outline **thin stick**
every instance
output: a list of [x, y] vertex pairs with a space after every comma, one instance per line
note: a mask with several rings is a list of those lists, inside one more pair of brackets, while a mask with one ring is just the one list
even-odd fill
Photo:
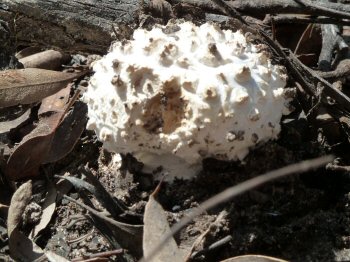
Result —
[[65, 195], [62, 197], [76, 204], [85, 209], [97, 217], [101, 219], [109, 224], [121, 229], [124, 231], [131, 233], [135, 233], [133, 231], [143, 227], [140, 225], [133, 225], [120, 222], [117, 221], [108, 217], [100, 212], [82, 203], [81, 203], [74, 199], [66, 195]]
[[87, 255], [85, 256], [72, 259], [72, 262], [77, 262], [82, 261], [86, 259], [93, 258], [108, 257], [124, 253], [124, 250], [122, 249], [118, 249], [114, 250], [108, 251], [96, 253], [95, 254]]
[[302, 15], [277, 15], [275, 16], [271, 16], [264, 19], [264, 24], [269, 25], [272, 19], [275, 23], [276, 24], [308, 24], [312, 23], [317, 24], [335, 24], [350, 25], [350, 21], [349, 20], [345, 20], [326, 17], [313, 17]]
[[315, 159], [303, 161], [298, 163], [294, 164], [275, 170], [269, 172], [263, 175], [255, 177], [235, 186], [229, 188], [209, 199], [205, 201], [197, 208], [196, 208], [189, 214], [172, 227], [169, 233], [164, 235], [164, 236], [156, 247], [152, 250], [147, 258], [140, 259], [142, 262], [151, 261], [157, 254], [175, 234], [179, 232], [182, 228], [192, 221], [195, 217], [216, 206], [220, 204], [224, 203], [230, 200], [236, 196], [253, 189], [263, 184], [282, 177], [293, 174], [298, 173], [305, 172], [325, 165], [333, 160], [333, 156], [324, 156]]
[[312, 3], [311, 1], [301, 0], [293, 0], [296, 2], [307, 7], [316, 11], [321, 11], [323, 15], [327, 15], [333, 17], [349, 19], [350, 17], [350, 13], [337, 10], [323, 6], [319, 5], [320, 1], [316, 4]]

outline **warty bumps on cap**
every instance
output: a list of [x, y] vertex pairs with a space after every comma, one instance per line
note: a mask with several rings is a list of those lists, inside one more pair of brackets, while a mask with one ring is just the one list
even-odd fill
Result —
[[284, 90], [287, 78], [284, 67], [272, 64], [268, 53], [259, 46], [250, 42], [241, 31], [221, 30], [217, 24], [206, 23], [198, 27], [190, 22], [176, 22], [165, 26], [156, 25], [152, 30], [136, 29], [132, 39], [113, 43], [109, 53], [93, 65], [94, 72], [87, 91], [82, 98], [88, 105], [88, 128], [94, 130], [106, 149], [118, 153], [130, 153], [145, 164], [145, 170], [150, 172], [160, 166], [173, 177], [190, 177], [200, 169], [202, 160], [208, 157], [224, 160], [242, 160], [256, 144], [277, 138], [280, 131], [280, 122], [282, 115], [289, 112], [289, 103], [291, 99]]

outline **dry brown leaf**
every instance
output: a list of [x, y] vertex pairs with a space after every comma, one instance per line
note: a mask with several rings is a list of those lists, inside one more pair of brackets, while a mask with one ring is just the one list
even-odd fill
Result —
[[288, 261], [272, 257], [260, 255], [242, 255], [244, 256], [239, 256], [230, 258], [222, 261], [220, 262], [288, 262]]
[[65, 258], [51, 251], [45, 251], [45, 254], [50, 262], [68, 262], [70, 261]]
[[27, 111], [17, 118], [13, 120], [4, 122], [0, 122], [0, 134], [10, 132], [10, 130], [15, 128], [27, 121], [30, 117], [31, 109], [28, 109]]
[[[157, 246], [164, 235], [170, 233], [170, 228], [164, 211], [161, 205], [154, 199], [153, 195], [151, 195], [147, 204], [146, 204], [144, 216], [143, 246], [143, 254], [146, 260], [151, 251]], [[152, 260], [152, 262], [161, 262], [165, 261], [180, 262], [184, 261], [185, 254], [178, 248], [177, 244], [172, 237], [166, 244], [157, 254]]]
[[0, 107], [6, 107], [21, 104], [28, 104], [40, 101], [44, 98], [53, 94], [65, 87], [68, 83], [82, 75], [86, 74], [86, 71], [77, 73], [69, 73], [33, 68], [29, 68], [25, 69], [7, 70], [0, 72]]
[[[7, 162], [5, 173], [10, 180], [17, 180], [26, 177], [34, 176], [38, 174], [39, 167], [47, 155], [50, 149], [53, 137], [53, 129], [44, 121], [40, 121], [39, 126], [24, 138], [11, 155]], [[59, 124], [60, 116], [57, 114], [50, 116], [53, 120], [51, 120], [50, 125]]]
[[51, 147], [51, 149], [47, 155], [43, 163], [55, 162], [66, 156], [74, 147], [79, 138], [84, 130], [87, 122], [87, 105], [81, 102], [76, 102], [74, 106], [72, 111], [69, 112], [55, 132]]
[[11, 257], [17, 261], [36, 261], [34, 262], [48, 261], [48, 260], [43, 250], [27, 237], [16, 228], [13, 231], [9, 237], [9, 245]]
[[24, 68], [40, 68], [50, 70], [58, 70], [61, 66], [63, 64], [69, 61], [70, 57], [70, 56], [62, 52], [54, 50], [46, 50], [46, 51], [35, 53], [20, 59], [19, 58], [19, 62], [23, 64]]
[[38, 113], [39, 117], [49, 112], [60, 112], [58, 113], [64, 112], [67, 104], [69, 100], [71, 89], [71, 84], [68, 84], [67, 86], [56, 93], [43, 99], [40, 106]]
[[31, 199], [32, 193], [32, 181], [30, 180], [20, 186], [13, 195], [11, 201], [10, 206], [8, 212], [7, 224], [8, 226], [8, 236], [10, 236], [12, 232], [18, 225], [21, 221], [23, 212], [24, 212], [26, 206], [27, 206]]
[[32, 55], [36, 53], [38, 53], [42, 51], [42, 48], [37, 46], [30, 46], [25, 48], [20, 51], [15, 55], [18, 60], [28, 56]]
[[[37, 127], [31, 133], [24, 137], [20, 144], [16, 148], [8, 160], [5, 172], [10, 180], [17, 180], [23, 178], [37, 175], [40, 165], [45, 162], [45, 159], [49, 156], [55, 159], [62, 157], [64, 152], [68, 153], [71, 150], [75, 143], [73, 140], [68, 140], [73, 143], [70, 147], [65, 144], [64, 150], [59, 151], [59, 153], [55, 153], [56, 149], [51, 146], [54, 140], [56, 130], [61, 123], [66, 111], [70, 105], [65, 103], [55, 103], [52, 99], [47, 99], [55, 105], [51, 107], [48, 104], [44, 103], [44, 109], [42, 110], [43, 114], [51, 110], [55, 110], [53, 113], [46, 116], [41, 115], [41, 117]], [[77, 130], [79, 131], [81, 127], [81, 124], [77, 126], [71, 138], [75, 138], [77, 135]], [[57, 151], [61, 146], [60, 142], [55, 142], [55, 147], [58, 147]], [[51, 148], [53, 148], [54, 153], [50, 153]], [[53, 96], [60, 100], [60, 96]], [[61, 131], [58, 136], [62, 137]], [[73, 102], [76, 98], [72, 98]], [[79, 137], [81, 133], [78, 132]]]
[[48, 187], [48, 191], [42, 207], [42, 211], [43, 210], [40, 222], [35, 226], [31, 233], [31, 237], [32, 239], [38, 235], [40, 231], [46, 228], [46, 227], [49, 223], [55, 210], [56, 206], [56, 202], [57, 192], [55, 186], [50, 182], [49, 181]]

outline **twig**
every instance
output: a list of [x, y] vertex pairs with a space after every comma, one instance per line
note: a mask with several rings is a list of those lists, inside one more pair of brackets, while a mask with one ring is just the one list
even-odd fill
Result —
[[81, 242], [82, 240], [86, 239], [86, 238], [94, 233], [94, 227], [93, 229], [84, 235], [81, 236], [74, 239], [68, 239], [66, 242], [69, 244]]
[[[234, 8], [239, 12], [243, 14], [251, 15], [260, 17], [266, 14], [276, 13], [281, 14], [302, 14], [322, 16], [328, 16], [337, 19], [341, 17], [333, 12], [321, 10], [320, 7], [327, 7], [334, 11], [340, 11], [344, 13], [347, 13], [347, 17], [350, 16], [350, 6], [345, 4], [337, 3], [326, 3], [319, 1], [314, 2], [319, 8], [317, 9], [302, 5], [298, 3], [293, 0], [276, 0], [272, 1], [260, 0], [236, 0], [232, 1], [225, 1], [230, 7]], [[179, 4], [179, 3], [188, 4], [198, 7], [205, 11], [217, 13], [221, 13], [221, 9], [214, 5], [211, 0], [168, 0], [172, 5]]]
[[[344, 115], [344, 114], [348, 116], [350, 115], [350, 98], [344, 94], [344, 93], [337, 89], [332, 86], [329, 82], [317, 75], [317, 73], [310, 69], [299, 61], [293, 54], [290, 54], [291, 62], [306, 72], [307, 74], [312, 76], [316, 81], [321, 83], [323, 86], [326, 97], [322, 97], [322, 98], [326, 105], [328, 105], [327, 96], [335, 100], [336, 100], [336, 102], [340, 104], [341, 108], [335, 111], [339, 111], [337, 112], [328, 112], [337, 119], [339, 118], [339, 115], [335, 115], [338, 114], [341, 110], [341, 114]], [[314, 90], [314, 95], [316, 94], [315, 91], [317, 90]]]
[[85, 256], [72, 259], [72, 262], [77, 262], [82, 261], [86, 259], [92, 258], [109, 257], [115, 255], [121, 254], [125, 251], [122, 249], [116, 249], [116, 250], [101, 252], [94, 254], [87, 255]]
[[[331, 24], [326, 24], [321, 26], [322, 34], [322, 47], [318, 62], [318, 69], [322, 71], [327, 71], [331, 70], [331, 66], [333, 58], [333, 53], [336, 48], [340, 46], [340, 42], [344, 41], [340, 35], [340, 30], [339, 26]], [[343, 52], [343, 49], [338, 51]], [[346, 46], [345, 49], [347, 50]]]
[[[334, 100], [340, 104], [340, 108], [335, 108], [329, 112], [335, 119], [339, 119], [339, 116], [343, 116], [345, 112], [347, 116], [350, 115], [350, 98], [340, 91], [335, 88], [328, 82], [324, 79], [320, 77], [312, 70], [300, 62], [300, 60], [291, 53], [290, 53], [289, 57], [284, 53], [283, 49], [278, 42], [273, 41], [270, 36], [260, 29], [256, 29], [246, 25], [246, 29], [262, 36], [275, 53], [285, 61], [287, 69], [289, 70], [294, 77], [296, 81], [299, 81], [309, 94], [313, 96], [317, 96], [316, 90], [315, 86], [318, 85], [318, 82], [322, 84], [324, 88], [324, 94], [326, 95], [321, 97], [322, 101], [327, 105], [329, 105], [328, 97]], [[347, 121], [345, 124], [347, 125]]]
[[[350, 14], [349, 12], [345, 12], [333, 9], [331, 6], [329, 2], [316, 1], [312, 2], [307, 0], [293, 0], [296, 2], [303, 5], [305, 7], [316, 12], [319, 12], [319, 14], [324, 15], [326, 15], [332, 17], [336, 17], [341, 18], [350, 19]], [[324, 6], [321, 5], [323, 4]]]
[[87, 210], [94, 215], [103, 220], [109, 224], [114, 226], [126, 232], [133, 234], [135, 234], [134, 230], [130, 228], [135, 228], [136, 231], [138, 229], [142, 226], [137, 226], [123, 223], [121, 222], [115, 221], [115, 220], [108, 217], [103, 214], [84, 204], [79, 202], [76, 200], [66, 195], [65, 195], [62, 197], [78, 205]]
[[269, 172], [265, 174], [248, 180], [238, 185], [229, 188], [209, 199], [202, 203], [199, 207], [195, 209], [171, 228], [170, 233], [164, 235], [164, 236], [157, 246], [151, 251], [146, 259], [144, 258], [140, 261], [151, 261], [155, 256], [165, 245], [173, 235], [177, 233], [186, 225], [192, 221], [195, 217], [212, 208], [218, 205], [230, 200], [236, 196], [253, 189], [263, 184], [282, 177], [296, 173], [305, 172], [312, 169], [323, 166], [333, 160], [333, 156], [324, 156], [315, 159], [303, 161], [299, 163], [294, 164]]
[[345, 59], [343, 60], [342, 60], [334, 71], [324, 72], [319, 71], [317, 73], [320, 77], [328, 80], [331, 81], [335, 79], [346, 77], [350, 76], [350, 59]]
[[[187, 257], [185, 258], [185, 262], [186, 262], [191, 259], [200, 254], [197, 253], [199, 253], [205, 249], [205, 250], [208, 248], [199, 247], [204, 244], [203, 243], [207, 237], [210, 232], [211, 232], [213, 227], [216, 228], [220, 228], [224, 222], [228, 214], [229, 213], [226, 210], [222, 211], [221, 211], [219, 215], [217, 217], [214, 222], [210, 224], [204, 232], [198, 237], [197, 237], [192, 246]], [[203, 249], [201, 251], [197, 251], [201, 249], [199, 248]]]
[[348, 20], [343, 20], [334, 18], [324, 17], [313, 17], [301, 15], [277, 15], [273, 16], [267, 15], [264, 20], [264, 24], [268, 25], [270, 24], [272, 19], [277, 24], [308, 24], [312, 23], [317, 24], [335, 24], [350, 25], [350, 21]]
[[[350, 115], [350, 98], [340, 91], [335, 88], [328, 82], [324, 79], [317, 75], [318, 74], [300, 62], [300, 60], [291, 53], [288, 56], [284, 53], [280, 44], [274, 41], [262, 30], [258, 30], [258, 32], [266, 41], [269, 46], [275, 51], [277, 55], [284, 59], [287, 68], [293, 76], [295, 80], [299, 82], [308, 94], [315, 96], [317, 96], [317, 91], [315, 87], [319, 81], [323, 85], [324, 89], [324, 94], [327, 95], [322, 97], [322, 101], [328, 106], [327, 96], [337, 101], [340, 106], [337, 110], [328, 112], [336, 119], [339, 119], [339, 113], [349, 115]], [[307, 75], [307, 79], [303, 77]]]
[[350, 172], [350, 166], [342, 166], [333, 164], [329, 163], [331, 164], [327, 164], [326, 167], [327, 170], [335, 171]]
[[211, 252], [225, 245], [231, 241], [233, 239], [232, 236], [229, 235], [217, 241], [212, 244], [207, 248], [201, 250], [192, 254], [191, 257], [191, 259], [195, 259], [194, 258], [207, 253], [210, 252]]
[[294, 54], [298, 54], [299, 49], [301, 44], [303, 40], [305, 40], [307, 34], [311, 35], [313, 25], [311, 24], [309, 24], [305, 29], [300, 38], [295, 48], [294, 53]]

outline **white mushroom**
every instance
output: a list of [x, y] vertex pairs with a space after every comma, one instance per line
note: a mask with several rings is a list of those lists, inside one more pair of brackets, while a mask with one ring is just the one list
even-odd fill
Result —
[[267, 53], [248, 41], [240, 31], [222, 30], [215, 24], [207, 23], [198, 27], [188, 22], [164, 26], [156, 26], [150, 31], [139, 29], [135, 31], [133, 40], [113, 43], [110, 52], [92, 66], [95, 72], [83, 100], [88, 104], [89, 112], [88, 129], [94, 129], [107, 150], [118, 153], [131, 153], [140, 161], [144, 163], [147, 171], [151, 171], [161, 166], [174, 177], [190, 177], [200, 169], [202, 160], [209, 157], [225, 160], [242, 160], [253, 146], [258, 143], [277, 138], [280, 131], [280, 121], [282, 114], [287, 112], [289, 98], [283, 95], [286, 82], [286, 75], [283, 67], [271, 63]]

